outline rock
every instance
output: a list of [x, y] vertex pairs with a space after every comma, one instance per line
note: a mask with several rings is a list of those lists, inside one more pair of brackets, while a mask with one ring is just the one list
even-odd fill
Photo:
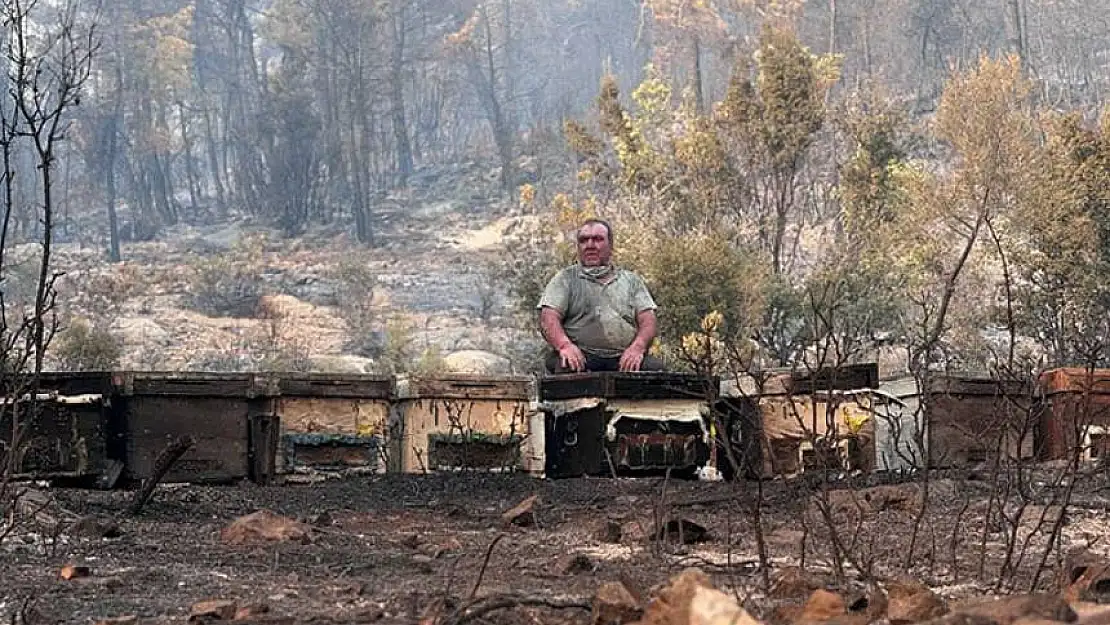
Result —
[[260, 542], [282, 542], [286, 541], [299, 542], [305, 544], [311, 542], [311, 530], [309, 526], [292, 519], [278, 515], [268, 510], [260, 510], [235, 520], [221, 532], [221, 537], [224, 542], [231, 545], [242, 545]]
[[656, 625], [677, 625], [687, 622], [689, 612], [689, 608], [697, 589], [711, 587], [711, 582], [708, 576], [698, 568], [688, 568], [672, 578], [669, 582], [648, 605], [641, 623]]
[[581, 573], [587, 573], [596, 571], [599, 566], [587, 556], [583, 554], [569, 554], [560, 559], [559, 569], [563, 575], [573, 575]]
[[508, 375], [512, 373], [512, 365], [508, 358], [490, 352], [478, 350], [463, 350], [450, 353], [443, 357], [442, 364], [446, 372], [453, 373], [491, 375]]
[[124, 616], [110, 617], [101, 619], [96, 621], [94, 625], [135, 625], [138, 621], [138, 617], [135, 615], [126, 615]]
[[230, 600], [206, 600], [197, 603], [192, 606], [188, 617], [188, 621], [194, 621], [210, 619], [219, 620], [230, 620], [234, 618], [238, 611], [238, 606], [236, 601]]
[[91, 574], [91, 569], [87, 566], [68, 564], [62, 567], [58, 576], [65, 581], [89, 577]]
[[238, 621], [254, 619], [264, 614], [269, 613], [269, 605], [258, 603], [248, 604], [240, 607], [236, 610], [233, 618]]
[[1079, 601], [1075, 602], [1071, 602], [1071, 606], [1078, 616], [1078, 622], [1083, 625], [1106, 625], [1110, 624], [1110, 606], [1088, 602]]
[[726, 594], [714, 588], [697, 588], [691, 602], [689, 620], [690, 625], [761, 625], [741, 607], [732, 596]]
[[121, 316], [113, 321], [111, 328], [125, 345], [145, 346], [149, 349], [153, 345], [167, 346], [171, 344], [173, 339], [169, 331], [152, 319], [145, 316]]
[[710, 537], [707, 528], [687, 519], [669, 519], [660, 530], [657, 536], [659, 540], [667, 542], [676, 542], [684, 544], [693, 544], [706, 541]]
[[106, 538], [115, 538], [122, 535], [118, 524], [113, 519], [107, 518], [102, 518], [95, 515], [87, 515], [80, 518], [70, 525], [67, 531], [70, 535], [97, 539]]
[[911, 580], [898, 580], [886, 584], [887, 602], [887, 617], [892, 625], [897, 625], [920, 622], [940, 617], [947, 613], [948, 609], [943, 599], [922, 583]]
[[777, 572], [773, 579], [769, 591], [769, 597], [780, 599], [789, 599], [807, 597], [817, 590], [825, 586], [825, 581], [799, 567], [787, 567]]
[[1110, 559], [1091, 553], [1085, 549], [1080, 548], [1068, 552], [1060, 572], [1059, 585], [1061, 592], [1066, 599], [1072, 602], [1083, 601], [1103, 604], [1110, 603]]
[[640, 618], [643, 613], [640, 599], [621, 582], [607, 582], [598, 589], [593, 602], [591, 622], [594, 625], [621, 625], [632, 622]]
[[502, 515], [502, 520], [505, 525], [515, 525], [525, 527], [534, 526], [536, 521], [534, 508], [538, 500], [538, 495], [532, 495]]
[[639, 625], [758, 625], [757, 621], [741, 608], [732, 597], [712, 587], [709, 578], [700, 569], [690, 568], [675, 576], [671, 581], [648, 606]]
[[808, 623], [819, 623], [829, 621], [845, 615], [847, 611], [847, 603], [840, 594], [823, 589], [818, 589], [813, 592], [802, 608], [798, 621]]
[[352, 355], [318, 355], [309, 357], [309, 365], [313, 372], [342, 374], [344, 373], [361, 374], [373, 372], [376, 364], [373, 359]]
[[620, 543], [623, 536], [622, 526], [619, 521], [607, 520], [604, 527], [600, 529], [597, 534], [597, 538], [600, 542], [614, 544]]
[[859, 497], [867, 503], [872, 512], [881, 512], [889, 510], [912, 513], [917, 511], [921, 504], [921, 492], [916, 484], [900, 484], [898, 485], [882, 485], [860, 490]]
[[1065, 599], [1057, 595], [1041, 594], [1029, 594], [1012, 596], [1000, 599], [990, 599], [962, 605], [952, 611], [961, 615], [985, 618], [998, 625], [1010, 625], [1018, 621], [1024, 621], [1028, 619], [1043, 619], [1068, 623], [1077, 621], [1078, 616]]

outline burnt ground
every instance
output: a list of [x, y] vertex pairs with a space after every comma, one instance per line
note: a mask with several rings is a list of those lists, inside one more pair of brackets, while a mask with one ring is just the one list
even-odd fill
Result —
[[[544, 480], [521, 475], [390, 475], [331, 479], [311, 484], [206, 486], [170, 485], [159, 488], [145, 509], [135, 518], [124, 513], [134, 493], [56, 488], [42, 489], [67, 511], [118, 519], [120, 535], [108, 539], [59, 534], [22, 522], [0, 545], [0, 621], [24, 606], [30, 622], [90, 623], [102, 618], [135, 615], [143, 622], [184, 622], [194, 602], [219, 598], [267, 607], [262, 619], [274, 622], [354, 622], [417, 623], [446, 601], [510, 593], [588, 602], [602, 582], [620, 580], [644, 593], [685, 567], [700, 566], [723, 588], [735, 589], [757, 616], [767, 616], [773, 601], [764, 595], [751, 514], [759, 490], [754, 483], [733, 484], [648, 478]], [[919, 484], [843, 487], [778, 480], [764, 483], [761, 508], [772, 574], [801, 563], [822, 581], [843, 586], [866, 570], [876, 576], [911, 575], [951, 598], [1027, 587], [1036, 576], [1041, 587], [1053, 584], [1058, 550], [1044, 551], [1059, 509], [1050, 505], [1054, 490], [1042, 480], [1029, 480], [1023, 509], [1013, 496], [1001, 515], [995, 503], [1010, 491], [1007, 475], [932, 478], [926, 514], [918, 521], [922, 489]], [[262, 508], [313, 524], [312, 542], [230, 546], [221, 541], [220, 530], [234, 519]], [[1105, 478], [1099, 475], [1077, 482], [1062, 528], [1062, 547], [1094, 543], [1106, 532]], [[690, 544], [652, 540], [654, 526], [672, 516], [705, 526], [709, 534]], [[525, 613], [500, 612], [503, 622], [590, 622], [587, 610], [531, 608]], [[539, 495], [533, 526], [504, 525], [502, 514], [530, 495]], [[69, 562], [89, 567], [89, 577], [64, 581], [58, 571]], [[918, 527], [913, 558], [907, 558], [914, 526]], [[1045, 552], [1046, 570], [1035, 576]], [[844, 555], [836, 567], [835, 546]]]

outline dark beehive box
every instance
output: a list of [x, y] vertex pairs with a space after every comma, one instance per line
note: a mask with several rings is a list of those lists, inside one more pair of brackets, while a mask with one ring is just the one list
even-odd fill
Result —
[[[104, 397], [100, 395], [47, 397], [45, 393], [35, 409], [29, 401], [18, 402], [19, 433], [16, 448], [19, 460], [15, 469], [16, 476], [40, 479], [64, 479], [93, 480], [108, 470], [110, 463], [108, 448], [108, 431]], [[6, 463], [13, 441], [13, 404], [7, 400], [0, 418], [0, 462]]]
[[621, 373], [617, 372], [596, 372], [546, 376], [540, 379], [540, 401], [551, 401], [590, 397], [629, 399], [660, 399], [705, 398], [707, 384], [715, 389], [719, 383], [718, 379], [686, 374], [658, 372]]
[[164, 479], [171, 482], [227, 482], [254, 477], [264, 480], [272, 474], [277, 442], [276, 432], [266, 395], [266, 384], [253, 374], [183, 372], [179, 373], [144, 372], [119, 374], [114, 379], [121, 402], [121, 419], [126, 436], [126, 476], [134, 481], [151, 477], [158, 454], [181, 436], [191, 435], [196, 443], [174, 465]]
[[[611, 475], [615, 473], [674, 470], [690, 474], [709, 460], [709, 447], [704, 439], [705, 423], [659, 418], [637, 418], [637, 412], [666, 411], [680, 403], [689, 404], [687, 412], [715, 392], [720, 380], [696, 375], [662, 372], [599, 372], [547, 376], [539, 380], [540, 401], [545, 403], [545, 472], [548, 477], [570, 477], [586, 475]], [[605, 434], [611, 425], [616, 437], [612, 440]], [[555, 410], [555, 404], [565, 404], [564, 409]]]

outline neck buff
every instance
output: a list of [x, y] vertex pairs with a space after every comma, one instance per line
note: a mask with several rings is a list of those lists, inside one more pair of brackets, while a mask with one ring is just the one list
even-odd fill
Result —
[[580, 271], [587, 277], [595, 281], [599, 281], [608, 277], [614, 273], [615, 267], [611, 264], [606, 264], [608, 265], [588, 267], [580, 265]]

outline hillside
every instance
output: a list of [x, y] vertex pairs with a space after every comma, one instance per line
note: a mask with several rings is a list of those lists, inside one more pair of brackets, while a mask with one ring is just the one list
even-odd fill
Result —
[[[534, 332], [512, 315], [505, 288], [490, 270], [512, 252], [502, 246], [502, 233], [533, 217], [521, 216], [497, 194], [496, 176], [474, 164], [420, 172], [408, 189], [391, 194], [377, 211], [378, 229], [375, 248], [357, 243], [342, 225], [315, 227], [299, 237], [287, 238], [246, 218], [205, 225], [175, 225], [154, 241], [126, 243], [121, 264], [106, 264], [102, 250], [77, 241], [64, 241], [55, 248], [54, 268], [65, 275], [58, 281], [60, 333], [51, 366], [65, 367], [57, 358], [67, 326], [80, 317], [106, 327], [123, 345], [120, 367], [147, 370], [254, 370], [267, 367], [339, 372], [389, 371], [419, 366], [444, 367], [439, 358], [460, 350], [486, 350], [510, 360], [511, 371], [525, 371], [538, 344]], [[217, 292], [244, 291], [243, 300], [225, 312], [198, 307], [196, 295], [207, 285]], [[228, 271], [237, 273], [237, 285], [208, 283]]]

